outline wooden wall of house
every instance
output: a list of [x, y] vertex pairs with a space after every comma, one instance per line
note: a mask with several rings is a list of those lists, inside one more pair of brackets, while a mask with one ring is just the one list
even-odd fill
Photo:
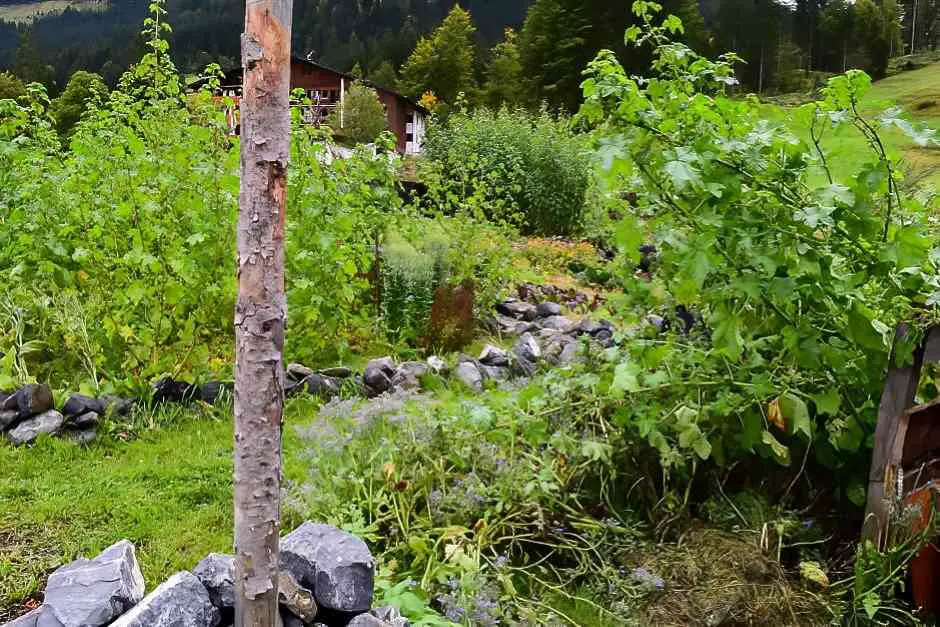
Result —
[[397, 144], [396, 148], [399, 153], [404, 154], [406, 148], [407, 136], [407, 125], [410, 120], [411, 114], [411, 107], [399, 97], [380, 89], [377, 91], [380, 101], [385, 105], [389, 128], [395, 135], [397, 140]]

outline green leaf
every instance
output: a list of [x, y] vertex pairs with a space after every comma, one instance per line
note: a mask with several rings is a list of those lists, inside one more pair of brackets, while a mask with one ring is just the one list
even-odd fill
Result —
[[824, 393], [812, 395], [812, 397], [816, 407], [817, 413], [825, 415], [834, 416], [838, 414], [841, 401], [840, 396], [837, 390], [831, 388]]
[[789, 466], [790, 462], [790, 453], [789, 449], [778, 441], [770, 432], [765, 430], [762, 434], [762, 442], [770, 447], [773, 454], [780, 465]]
[[699, 186], [701, 183], [701, 178], [697, 169], [687, 162], [676, 160], [666, 162], [664, 169], [671, 179], [676, 188], [681, 191], [690, 186]]
[[800, 433], [805, 434], [807, 438], [812, 438], [813, 426], [810, 417], [808, 408], [805, 402], [800, 398], [789, 392], [782, 395], [779, 400], [780, 410], [786, 421], [789, 432], [793, 434]]
[[613, 379], [610, 390], [614, 396], [622, 397], [625, 392], [636, 392], [640, 387], [638, 377], [640, 370], [639, 365], [629, 359], [618, 364], [615, 369]]

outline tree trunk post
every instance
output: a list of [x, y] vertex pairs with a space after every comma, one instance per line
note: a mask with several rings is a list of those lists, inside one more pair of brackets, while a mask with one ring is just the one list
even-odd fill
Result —
[[290, 114], [289, 109], [292, 0], [247, 0], [245, 33], [241, 36], [244, 78], [241, 106], [241, 184], [238, 226], [238, 298], [235, 315], [236, 347], [235, 382], [235, 625], [239, 627], [275, 627], [278, 616], [277, 592], [281, 461], [280, 441], [284, 391], [282, 352], [286, 315], [284, 242], [288, 160], [290, 148]]

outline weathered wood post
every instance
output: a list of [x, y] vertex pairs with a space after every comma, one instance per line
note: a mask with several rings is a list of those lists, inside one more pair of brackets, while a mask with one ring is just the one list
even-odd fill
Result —
[[236, 343], [235, 390], [235, 625], [239, 627], [275, 627], [278, 615], [277, 592], [281, 458], [280, 434], [283, 406], [283, 373], [282, 354], [286, 309], [284, 270], [284, 245], [287, 173], [290, 145], [289, 89], [292, 0], [247, 0], [245, 33], [241, 36], [244, 77], [241, 107], [241, 185], [238, 227], [238, 298], [235, 315]]

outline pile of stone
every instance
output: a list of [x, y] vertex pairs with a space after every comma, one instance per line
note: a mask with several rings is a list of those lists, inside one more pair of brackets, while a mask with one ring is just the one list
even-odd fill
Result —
[[[192, 570], [176, 573], [145, 596], [145, 586], [132, 543], [123, 539], [92, 559], [80, 559], [58, 569], [49, 576], [42, 605], [26, 615], [9, 623], [3, 627], [218, 627], [231, 626], [234, 620], [235, 589], [234, 557], [211, 553]], [[366, 544], [359, 538], [330, 525], [306, 522], [281, 540], [280, 569], [278, 588], [281, 621], [285, 627], [408, 627], [409, 623], [392, 607], [372, 609], [375, 562]]]
[[43, 434], [63, 436], [82, 443], [93, 441], [103, 416], [109, 412], [123, 414], [130, 411], [134, 401], [112, 397], [97, 399], [78, 394], [70, 396], [60, 411], [55, 408], [52, 390], [46, 384], [27, 384], [12, 392], [0, 392], [0, 430], [13, 445], [30, 443]]

